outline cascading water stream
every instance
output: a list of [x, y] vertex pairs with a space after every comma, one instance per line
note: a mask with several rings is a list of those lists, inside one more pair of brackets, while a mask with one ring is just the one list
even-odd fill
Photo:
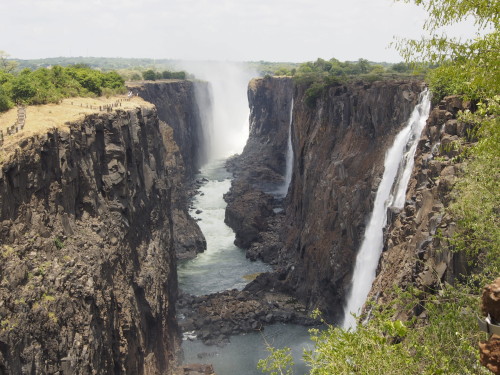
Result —
[[292, 137], [292, 131], [293, 115], [294, 101], [292, 97], [290, 106], [288, 136], [287, 140], [287, 144], [285, 174], [283, 184], [274, 190], [269, 192], [279, 198], [283, 198], [287, 196], [289, 186], [291, 182], [293, 169], [293, 162], [294, 154], [293, 156]]
[[292, 132], [293, 114], [294, 102], [293, 98], [291, 99], [290, 116], [289, 126], [288, 133], [287, 147], [286, 162], [286, 166], [285, 177], [282, 194], [285, 196], [287, 195], [288, 189], [291, 182], [293, 167], [293, 160], [294, 154], [293, 156], [292, 137]]
[[344, 311], [344, 317], [343, 328], [355, 328], [356, 321], [352, 314], [358, 314], [365, 302], [376, 274], [376, 270], [383, 246], [383, 230], [387, 222], [387, 209], [391, 206], [401, 209], [404, 205], [406, 189], [413, 169], [414, 157], [418, 141], [430, 112], [430, 93], [426, 90], [421, 93], [419, 102], [413, 111], [407, 124], [397, 135], [392, 146], [387, 153], [384, 162], [384, 173], [377, 192], [372, 213], [364, 235], [363, 242], [357, 254], [350, 293]]

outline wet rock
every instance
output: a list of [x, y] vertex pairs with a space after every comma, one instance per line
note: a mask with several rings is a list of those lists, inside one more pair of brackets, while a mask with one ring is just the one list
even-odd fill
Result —
[[232, 335], [261, 330], [267, 325], [277, 321], [285, 323], [293, 323], [305, 325], [316, 325], [320, 323], [309, 317], [304, 306], [286, 294], [278, 293], [270, 293], [262, 289], [257, 293], [245, 291], [232, 290], [204, 296], [181, 295], [178, 302], [178, 310], [181, 317], [179, 321], [180, 326], [184, 332], [191, 332], [191, 327], [187, 321], [193, 321], [195, 334], [207, 345], [216, 345], [221, 346], [227, 343]]
[[[459, 152], [456, 143], [461, 125], [456, 118], [457, 111], [471, 105], [463, 103], [455, 96], [443, 100], [431, 113], [416, 151], [414, 170], [409, 182], [407, 196], [413, 196], [415, 203], [406, 201], [403, 211], [406, 215], [397, 215], [386, 229], [385, 242], [386, 249], [380, 261], [378, 274], [369, 296], [376, 299], [381, 303], [387, 303], [394, 297], [390, 291], [393, 285], [403, 286], [411, 285], [424, 291], [421, 298], [425, 299], [425, 293], [436, 293], [441, 282], [453, 283], [455, 279], [469, 272], [468, 264], [459, 254], [449, 251], [449, 244], [446, 238], [453, 235], [455, 225], [444, 212], [451, 200], [450, 192], [456, 181], [456, 176], [460, 171], [462, 165], [450, 159]], [[428, 142], [435, 151], [433, 158], [429, 160], [428, 147], [423, 147]], [[422, 302], [420, 311], [415, 311], [416, 316], [422, 314], [426, 302]], [[429, 180], [428, 184], [423, 184], [423, 176], [427, 176]]]
[[180, 368], [176, 370], [175, 375], [216, 375], [212, 365], [208, 364], [188, 364], [190, 365], [185, 365]]

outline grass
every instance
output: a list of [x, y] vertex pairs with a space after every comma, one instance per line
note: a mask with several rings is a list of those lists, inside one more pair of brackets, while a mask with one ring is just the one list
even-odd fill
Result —
[[[13, 151], [22, 140], [35, 135], [40, 135], [45, 133], [50, 129], [55, 128], [63, 130], [69, 130], [67, 123], [77, 121], [83, 119], [85, 115], [99, 112], [98, 110], [89, 108], [86, 106], [104, 106], [114, 103], [119, 99], [123, 99], [127, 97], [125, 95], [117, 96], [93, 98], [83, 97], [63, 99], [60, 104], [51, 104], [32, 106], [26, 106], [26, 120], [24, 129], [13, 135], [7, 136], [7, 128], [15, 123], [17, 116], [17, 109], [14, 108], [0, 115], [0, 128], [3, 132], [4, 136], [4, 142], [0, 159], [6, 160], [9, 153]], [[132, 109], [140, 106], [150, 108], [154, 105], [138, 97], [132, 97], [130, 101], [123, 101], [122, 106], [118, 109]]]

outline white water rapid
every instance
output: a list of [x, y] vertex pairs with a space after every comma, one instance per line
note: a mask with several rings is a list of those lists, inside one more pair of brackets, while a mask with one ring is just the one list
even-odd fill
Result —
[[207, 248], [205, 252], [201, 253], [194, 259], [180, 263], [178, 269], [179, 288], [184, 292], [195, 295], [202, 295], [219, 292], [230, 289], [243, 289], [249, 281], [248, 276], [255, 273], [271, 271], [271, 267], [259, 261], [252, 262], [247, 259], [244, 251], [234, 245], [235, 235], [232, 229], [224, 223], [226, 203], [223, 198], [223, 194], [229, 190], [231, 183], [232, 176], [224, 167], [225, 159], [213, 161], [204, 166], [197, 178], [209, 180], [199, 188], [199, 192], [193, 199], [193, 207], [189, 212], [191, 216], [198, 220], [198, 224], [204, 235], [207, 243]]
[[383, 177], [378, 188], [371, 217], [365, 232], [362, 244], [357, 254], [350, 293], [344, 310], [345, 318], [342, 326], [346, 329], [355, 327], [356, 321], [352, 314], [359, 314], [366, 300], [376, 275], [376, 270], [383, 246], [383, 230], [387, 222], [387, 208], [393, 206], [401, 209], [404, 204], [407, 185], [412, 171], [417, 144], [429, 114], [430, 108], [430, 93], [426, 90], [421, 93], [419, 102], [413, 111], [407, 124], [397, 135], [392, 146], [385, 156]]

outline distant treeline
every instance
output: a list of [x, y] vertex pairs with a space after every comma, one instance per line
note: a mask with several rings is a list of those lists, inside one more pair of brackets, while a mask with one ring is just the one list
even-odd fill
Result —
[[93, 57], [55, 57], [53, 58], [35, 59], [27, 60], [15, 59], [20, 69], [28, 68], [34, 70], [43, 67], [48, 67], [56, 65], [65, 66], [83, 64], [95, 69], [104, 70], [137, 69], [142, 71], [154, 67], [160, 70], [171, 70], [175, 65], [176, 61], [169, 59], [135, 58], [125, 58]]
[[122, 78], [116, 71], [102, 72], [81, 64], [64, 67], [56, 65], [49, 68], [40, 68], [33, 70], [26, 68], [17, 73], [11, 73], [0, 69], [0, 111], [6, 111], [17, 103], [28, 104], [40, 104], [55, 103], [64, 98], [79, 96], [93, 96], [110, 95], [127, 92]]
[[308, 105], [313, 106], [316, 100], [327, 87], [356, 79], [360, 79], [369, 82], [389, 78], [395, 78], [401, 76], [405, 76], [414, 75], [411, 66], [405, 63], [390, 64], [384, 63], [374, 63], [364, 59], [360, 59], [355, 62], [342, 62], [334, 58], [327, 60], [319, 58], [316, 61], [303, 63], [296, 68], [289, 69], [284, 67], [277, 70], [272, 74], [280, 76], [292, 76], [297, 83], [309, 86], [305, 94], [305, 99]]
[[[142, 76], [144, 80], [149, 80], [172, 79], [182, 79], [180, 80], [186, 79], [186, 72], [182, 71], [169, 71], [167, 70], [162, 72], [158, 72], [154, 70], [150, 69], [142, 73]], [[132, 79], [135, 78], [134, 76]]]

